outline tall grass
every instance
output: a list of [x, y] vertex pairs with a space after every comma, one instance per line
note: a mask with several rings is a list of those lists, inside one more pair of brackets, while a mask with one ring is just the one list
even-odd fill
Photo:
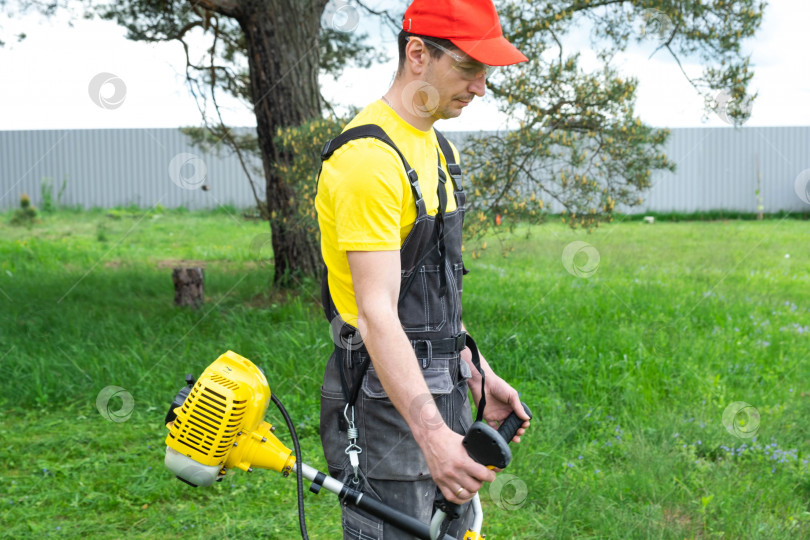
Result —
[[[792, 538], [810, 535], [808, 450], [810, 381], [807, 226], [802, 220], [774, 219], [763, 222], [727, 221], [704, 223], [615, 223], [587, 235], [555, 224], [519, 229], [503, 252], [497, 235], [467, 246], [470, 274], [465, 278], [464, 320], [491, 364], [520, 391], [537, 416], [498, 484], [482, 489], [487, 538]], [[318, 387], [332, 341], [319, 310], [317, 283], [303, 282], [291, 293], [272, 290], [267, 225], [244, 219], [232, 209], [217, 213], [123, 211], [55, 212], [30, 230], [0, 224], [0, 348], [2, 425], [0, 513], [11, 537], [157, 538], [297, 537], [294, 484], [264, 472], [232, 475], [213, 488], [194, 490], [172, 479], [162, 465], [165, 411], [187, 372], [198, 374], [228, 348], [258, 363], [298, 424], [306, 462], [323, 467], [318, 442]], [[172, 266], [205, 265], [206, 302], [199, 312], [172, 306]], [[307, 494], [311, 538], [339, 538], [339, 506], [332, 496]], [[738, 400], [757, 408], [761, 422], [756, 438], [735, 438], [720, 421], [725, 407]], [[95, 408], [99, 390], [115, 384], [132, 394], [136, 407], [127, 422], [106, 421]], [[592, 245], [564, 261], [565, 247], [576, 241]]]

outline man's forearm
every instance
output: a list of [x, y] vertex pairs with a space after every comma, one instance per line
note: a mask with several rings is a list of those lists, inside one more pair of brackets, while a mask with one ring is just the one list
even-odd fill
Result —
[[371, 356], [373, 365], [383, 387], [397, 410], [406, 421], [419, 445], [424, 448], [427, 436], [433, 431], [444, 426], [444, 422], [433, 400], [412, 347], [395, 313], [379, 313], [365, 319], [362, 315], [358, 319], [358, 325], [366, 348]]

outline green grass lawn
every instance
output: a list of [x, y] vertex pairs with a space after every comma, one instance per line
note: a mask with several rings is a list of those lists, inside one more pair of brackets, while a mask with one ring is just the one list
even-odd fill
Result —
[[[518, 231], [506, 257], [496, 236], [467, 246], [469, 274], [465, 281], [465, 322], [492, 366], [521, 391], [536, 417], [508, 469], [481, 491], [486, 538], [810, 538], [810, 326], [810, 226], [807, 221], [776, 219], [763, 222], [614, 223], [587, 234], [555, 223]], [[296, 422], [306, 463], [323, 469], [318, 436], [318, 394], [323, 366], [331, 349], [329, 328], [320, 311], [317, 282], [303, 282], [290, 292], [273, 291], [267, 225], [231, 213], [100, 211], [52, 213], [30, 229], [8, 226], [10, 214], [0, 215], [0, 406], [4, 412], [0, 426], [0, 523], [8, 538], [297, 538], [295, 482], [268, 471], [234, 472], [214, 487], [193, 489], [175, 479], [163, 466], [166, 409], [187, 373], [198, 374], [228, 348], [258, 363]], [[173, 307], [172, 266], [204, 265], [207, 300], [200, 311]], [[340, 511], [335, 496], [306, 494], [310, 538], [340, 538]], [[756, 438], [734, 436], [724, 426], [721, 415], [732, 402], [750, 403], [760, 414]], [[120, 423], [104, 418], [95, 403], [102, 388], [122, 386], [134, 398], [133, 414]], [[271, 407], [268, 417], [285, 443], [292, 445], [279, 414]], [[565, 249], [574, 241], [592, 245], [575, 253]], [[113, 397], [111, 411], [123, 402]]]

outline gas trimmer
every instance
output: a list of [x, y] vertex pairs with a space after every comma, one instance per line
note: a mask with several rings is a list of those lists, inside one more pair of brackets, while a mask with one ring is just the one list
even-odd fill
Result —
[[[308, 539], [303, 507], [303, 478], [311, 482], [310, 490], [317, 494], [322, 488], [337, 495], [340, 500], [357, 507], [423, 540], [454, 540], [445, 533], [451, 520], [457, 518], [459, 507], [438, 497], [437, 508], [430, 525], [423, 523], [303, 463], [298, 440], [292, 420], [276, 396], [272, 394], [263, 371], [247, 359], [229, 350], [207, 367], [196, 382], [191, 374], [186, 376], [186, 384], [174, 398], [165, 420], [168, 430], [165, 464], [180, 480], [194, 487], [205, 487], [222, 480], [228, 469], [237, 468], [250, 473], [257, 468], [274, 470], [286, 477], [294, 471], [297, 479], [299, 523], [303, 540]], [[496, 430], [482, 422], [475, 422], [465, 436], [464, 445], [471, 457], [489, 468], [505, 468], [512, 458], [508, 443], [523, 423], [514, 413]], [[287, 425], [293, 442], [294, 452], [284, 446], [274, 434], [275, 427], [264, 420], [270, 400], [277, 406]], [[479, 497], [477, 493], [472, 501], [475, 516], [473, 525], [464, 536], [464, 540], [476, 540], [482, 538], [480, 531], [483, 518]], [[525, 412], [531, 417], [530, 410], [524, 405]]]

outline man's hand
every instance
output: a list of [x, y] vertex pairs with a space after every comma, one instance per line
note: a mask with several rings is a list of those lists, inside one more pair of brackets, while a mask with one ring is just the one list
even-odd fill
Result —
[[[516, 412], [518, 417], [524, 421], [523, 425], [518, 430], [512, 441], [518, 443], [530, 424], [529, 419], [524, 410], [517, 391], [496, 374], [490, 371], [486, 376], [485, 384], [486, 404], [484, 411], [484, 418], [490, 426], [497, 429], [500, 425], [512, 412]], [[478, 387], [480, 395], [480, 383]]]
[[483, 482], [493, 482], [495, 478], [495, 472], [476, 462], [468, 455], [462, 443], [463, 437], [445, 426], [440, 429], [432, 430], [420, 443], [421, 447], [434, 482], [440, 489], [447, 500], [453, 503], [460, 504], [468, 502], [481, 488]]

